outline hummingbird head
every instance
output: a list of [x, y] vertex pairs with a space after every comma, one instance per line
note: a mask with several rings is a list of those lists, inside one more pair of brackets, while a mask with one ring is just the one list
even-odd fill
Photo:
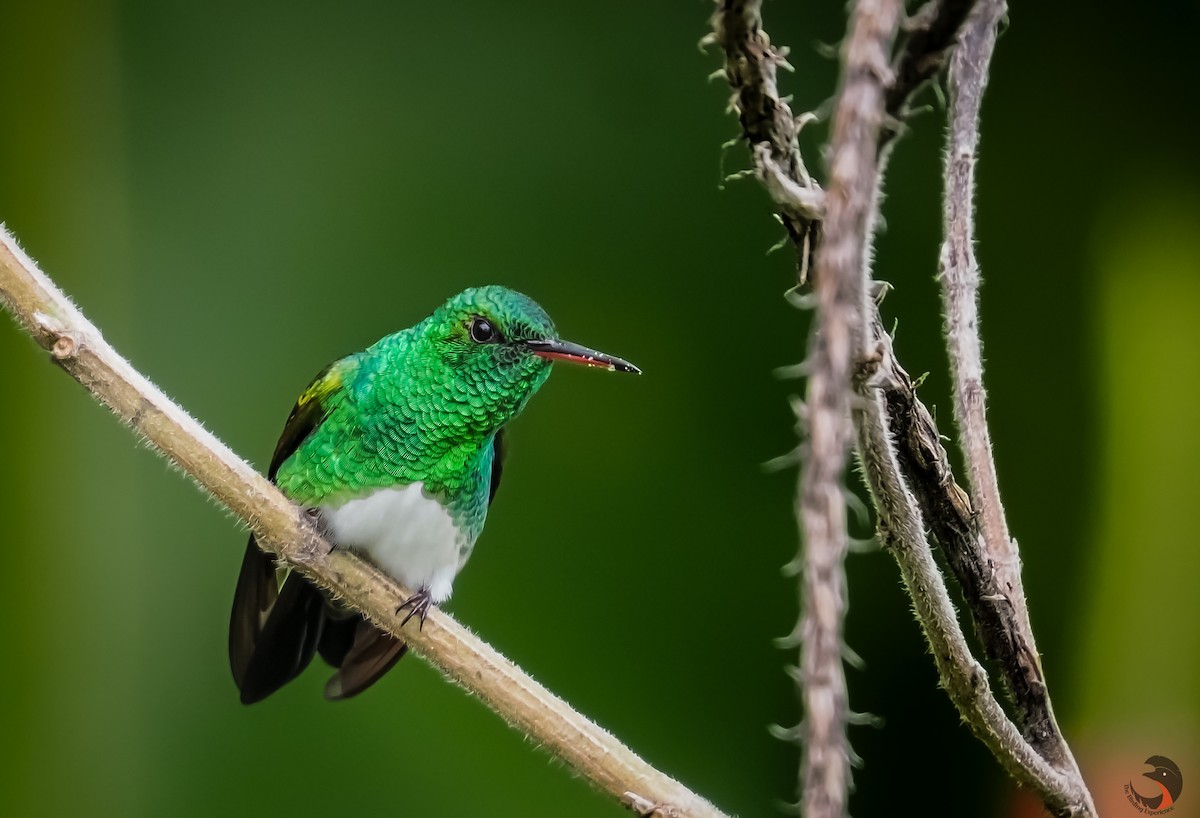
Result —
[[560, 339], [552, 322], [541, 306], [524, 294], [496, 285], [468, 289], [449, 299], [426, 320], [423, 333], [425, 365], [437, 371], [444, 388], [443, 395], [469, 408], [476, 419], [488, 421], [496, 429], [517, 414], [550, 374], [551, 362], [559, 360], [616, 371], [640, 373], [639, 368], [624, 360]]

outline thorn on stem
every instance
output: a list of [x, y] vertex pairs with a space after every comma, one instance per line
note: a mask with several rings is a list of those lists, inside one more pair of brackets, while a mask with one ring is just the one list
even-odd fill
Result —
[[797, 134], [798, 134], [808, 125], [819, 120], [818, 114], [812, 111], [808, 111], [800, 114], [793, 119]]
[[795, 364], [778, 367], [772, 373], [779, 379], [784, 380], [797, 379], [807, 377], [811, 371], [811, 367], [807, 360]]
[[790, 241], [790, 236], [784, 235], [780, 240], [767, 249], [765, 255], [769, 256], [783, 249]]
[[846, 717], [847, 723], [856, 726], [869, 726], [877, 728], [883, 728], [885, 721], [883, 717], [867, 712], [863, 712], [849, 711]]
[[785, 298], [791, 306], [801, 310], [812, 310], [817, 306], [817, 302], [815, 294], [808, 292], [801, 292], [801, 285], [795, 285], [784, 293]]
[[801, 633], [802, 625], [799, 621], [791, 633], [783, 637], [778, 637], [773, 640], [776, 647], [782, 650], [791, 650], [799, 647], [802, 642], [802, 637]]
[[769, 459], [762, 464], [762, 468], [769, 473], [773, 473], [796, 466], [800, 462], [799, 446], [786, 453]]
[[802, 739], [803, 723], [801, 722], [790, 728], [786, 728], [777, 724], [768, 725], [768, 731], [771, 736], [781, 741], [792, 743], [800, 743]]
[[841, 650], [843, 662], [844, 661], [856, 670], [863, 670], [866, 666], [865, 660], [853, 649], [847, 644], [843, 642]]
[[888, 294], [895, 289], [891, 283], [883, 280], [872, 280], [870, 287], [871, 296], [877, 305], [881, 304]]

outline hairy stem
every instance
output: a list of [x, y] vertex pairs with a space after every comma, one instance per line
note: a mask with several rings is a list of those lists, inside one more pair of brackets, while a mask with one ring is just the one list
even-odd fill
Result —
[[[969, 727], [1017, 781], [1032, 788], [1055, 814], [1067, 816], [1096, 815], [1078, 772], [1065, 774], [1039, 755], [1003, 711], [991, 691], [986, 674], [972, 654], [924, 533], [926, 519], [905, 475], [905, 460], [920, 450], [922, 462], [945, 462], [945, 453], [930, 414], [916, 398], [911, 380], [893, 355], [891, 343], [876, 315], [871, 322], [873, 353], [864, 361], [857, 380], [861, 399], [854, 412], [859, 454], [878, 515], [881, 542], [896, 560], [937, 666], [942, 686]], [[919, 488], [926, 491], [931, 474], [923, 471]], [[964, 494], [957, 498], [960, 505], [968, 503]]]
[[799, 246], [797, 278], [801, 283], [805, 281], [817, 242], [824, 213], [824, 193], [809, 174], [798, 149], [797, 137], [803, 120], [797, 120], [786, 101], [779, 95], [776, 80], [778, 66], [786, 65], [786, 49], [775, 48], [762, 27], [761, 0], [717, 0], [711, 23], [714, 32], [703, 42], [716, 42], [725, 54], [724, 73], [733, 92], [732, 104], [738, 113], [742, 133], [750, 145], [757, 175], [780, 209], [779, 215], [792, 239]]
[[1016, 541], [1011, 538], [1000, 496], [986, 413], [978, 308], [979, 268], [974, 249], [974, 173], [979, 135], [979, 115], [998, 26], [1007, 9], [1004, 0], [982, 0], [965, 25], [951, 62], [949, 77], [950, 121], [945, 160], [944, 241], [938, 266], [945, 312], [946, 337], [954, 383], [954, 408], [980, 535], [956, 540], [968, 548], [949, 557], [964, 586], [978, 590], [970, 597], [977, 626], [986, 648], [1004, 671], [1024, 736], [1054, 767], [1079, 775], [1078, 767], [1055, 720], [1032, 630], [1020, 576], [1020, 559]]
[[977, 0], [929, 0], [909, 21], [907, 38], [894, 64], [893, 79], [888, 88], [886, 100], [887, 121], [881, 135], [879, 149], [882, 153], [901, 132], [902, 125], [909, 114], [912, 99], [925, 83], [934, 78], [942, 69], [963, 23]]
[[253, 529], [260, 543], [387, 631], [399, 637], [451, 679], [470, 691], [509, 723], [593, 783], [641, 815], [723, 818], [724, 814], [696, 794], [639, 758], [634, 752], [542, 686], [483, 641], [441, 611], [432, 610], [421, 631], [414, 624], [402, 630], [395, 608], [409, 593], [377, 569], [345, 550], [336, 551], [311, 527], [302, 512], [265, 479], [132, 367], [29, 258], [6, 229], [0, 226], [0, 301], [53, 360], [150, 444]]
[[[998, 570], [1007, 573], [1019, 569], [1019, 557], [1010, 536], [999, 493], [985, 408], [978, 309], [979, 270], [974, 251], [973, 194], [980, 102], [987, 83], [987, 68], [995, 41], [995, 20], [978, 15], [963, 33], [963, 42], [954, 54], [949, 81], [951, 123], [945, 159], [944, 241], [938, 268], [945, 309], [946, 332], [954, 383], [954, 408], [967, 468], [968, 483], [984, 543], [1000, 561]], [[996, 15], [1003, 12], [1004, 2], [985, 1], [980, 6]], [[1024, 599], [1009, 602], [1024, 616]]]
[[805, 550], [802, 592], [803, 763], [800, 800], [803, 815], [813, 818], [838, 818], [846, 813], [850, 772], [846, 731], [848, 711], [845, 681], [841, 662], [845, 608], [846, 505], [844, 484], [846, 459], [851, 443], [852, 363], [863, 355], [866, 340], [863, 321], [866, 290], [864, 236], [868, 234], [876, 174], [876, 145], [883, 118], [883, 99], [890, 52], [902, 11], [900, 0], [859, 0], [842, 51], [842, 77], [834, 113], [823, 241], [817, 246], [813, 287], [818, 301], [808, 349], [808, 455], [801, 467], [799, 503]]
[[[1028, 628], [1027, 619], [1010, 605], [996, 605], [970, 565], [980, 536], [971, 500], [955, 481], [932, 416], [916, 396], [910, 379], [892, 355], [890, 338], [883, 332], [877, 304], [865, 291], [861, 318], [869, 328], [866, 354], [856, 358], [858, 394], [854, 415], [859, 454], [879, 517], [881, 537], [897, 561], [950, 698], [972, 730], [1016, 779], [1034, 788], [1049, 808], [1062, 815], [1094, 816], [1095, 809], [1076, 766], [1055, 764], [1055, 756], [1017, 729], [998, 704], [962, 632], [926, 538], [926, 524], [942, 546], [979, 624], [980, 611], [994, 611], [995, 632], [1011, 636]], [[713, 40], [721, 45], [744, 136], [750, 144], [759, 177], [782, 211], [800, 259], [800, 285], [815, 242], [845, 242], [840, 230], [820, 220], [835, 206], [803, 169], [789, 112], [779, 100], [772, 69], [768, 75], [761, 66], [776, 64], [778, 54], [761, 28], [760, 3], [717, 0]], [[885, 90], [875, 150], [876, 162], [870, 166], [867, 219], [851, 226], [861, 247], [862, 279], [868, 278], [869, 258], [884, 163], [908, 113], [913, 95], [944, 66], [977, 0], [932, 0], [906, 22], [907, 37], [894, 60]], [[985, 642], [990, 654], [999, 661], [1006, 683], [1026, 675], [1023, 669]], [[794, 229], [788, 215], [800, 211], [808, 218], [803, 233]], [[971, 24], [989, 26], [993, 42], [997, 14]], [[773, 116], [748, 114], [766, 104]], [[1040, 692], [1049, 714], [1049, 698], [1043, 686]], [[818, 339], [811, 352], [819, 353], [824, 340]], [[1010, 575], [1019, 591], [1019, 573]], [[820, 371], [810, 358], [809, 372]], [[781, 106], [789, 117], [775, 116]], [[806, 414], [813, 412], [811, 394]]]

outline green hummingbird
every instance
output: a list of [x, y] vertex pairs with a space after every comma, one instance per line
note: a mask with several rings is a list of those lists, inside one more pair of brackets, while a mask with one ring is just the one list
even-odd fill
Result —
[[[484, 286], [456, 294], [418, 325], [385, 337], [366, 350], [338, 360], [320, 372], [294, 405], [272, 457], [268, 476], [286, 496], [311, 512], [333, 544], [360, 552], [415, 594], [400, 607], [423, 622], [430, 606], [444, 602], [478, 538], [501, 478], [505, 428], [548, 378], [554, 360], [640, 374], [628, 361], [561, 340], [545, 311], [529, 297], [501, 286]], [[335, 602], [298, 573], [277, 564], [275, 557], [260, 550], [251, 534], [237, 582], [230, 625], [229, 650], [231, 666], [243, 703], [258, 702], [300, 674], [317, 653], [337, 670], [324, 688], [327, 699], [344, 699], [360, 693], [386, 673], [406, 652], [406, 644]]]

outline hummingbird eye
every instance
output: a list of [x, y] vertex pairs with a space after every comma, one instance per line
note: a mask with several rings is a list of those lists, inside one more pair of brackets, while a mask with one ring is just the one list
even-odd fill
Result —
[[476, 343], [483, 344], [496, 342], [500, 339], [500, 335], [497, 329], [488, 319], [477, 316], [470, 321], [469, 328], [470, 338]]

